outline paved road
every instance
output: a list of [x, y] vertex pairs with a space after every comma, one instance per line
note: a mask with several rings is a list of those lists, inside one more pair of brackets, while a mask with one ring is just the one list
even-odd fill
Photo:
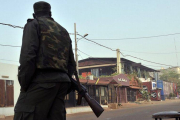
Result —
[[156, 104], [154, 105], [141, 105], [137, 107], [129, 108], [125, 108], [116, 110], [112, 110], [106, 111], [98, 118], [97, 119], [93, 113], [86, 113], [70, 115], [67, 116], [67, 120], [154, 120], [151, 117], [153, 113], [159, 112], [162, 111], [171, 111], [169, 110], [176, 111], [180, 111], [180, 101], [172, 101], [172, 102]]
[[[131, 103], [131, 106], [130, 106], [126, 104], [128, 106], [122, 106], [124, 107], [116, 110], [107, 110], [98, 118], [96, 118], [94, 114], [92, 112], [88, 113], [83, 113], [67, 115], [67, 120], [154, 120], [151, 117], [152, 114], [157, 112], [164, 111], [171, 111], [169, 110], [176, 111], [180, 111], [180, 100], [170, 100], [172, 101], [156, 102], [154, 103], [149, 105], [141, 104], [142, 105], [137, 105], [137, 103], [134, 107]], [[1, 120], [13, 120], [12, 117], [6, 117], [6, 119], [0, 119]], [[167, 118], [166, 120], [168, 120]]]

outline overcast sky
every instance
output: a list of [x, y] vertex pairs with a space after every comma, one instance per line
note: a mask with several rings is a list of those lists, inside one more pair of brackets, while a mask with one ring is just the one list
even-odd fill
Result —
[[[143, 37], [180, 33], [180, 1], [178, 0], [46, 0], [51, 4], [52, 8], [52, 15], [55, 20], [56, 21], [68, 30], [69, 34], [74, 32], [74, 23], [78, 24], [77, 25], [77, 32], [82, 35], [88, 33], [87, 39], [104, 39], [102, 40], [93, 40], [99, 43], [113, 49], [120, 49], [121, 52], [126, 55], [131, 55], [143, 59], [159, 63], [175, 66], [177, 66], [177, 61], [174, 40], [176, 44], [178, 60], [180, 66], [180, 34], [178, 34], [171, 36], [150, 38], [138, 39], [112, 40], [103, 40], [106, 39], [113, 39], [130, 38]], [[26, 23], [28, 18], [32, 18], [33, 8], [33, 4], [38, 0], [0, 0], [0, 23], [7, 23], [20, 26], [24, 26]], [[4, 26], [0, 25], [0, 44], [6, 44], [10, 45], [21, 46], [22, 40], [22, 36], [23, 30], [21, 29]], [[78, 49], [89, 55], [93, 57], [116, 57], [116, 52], [107, 49], [82, 39], [78, 43]], [[19, 60], [20, 48], [4, 47], [0, 46], [0, 59], [13, 60], [11, 61], [0, 60], [0, 62], [4, 62], [18, 65], [18, 62], [14, 62]], [[125, 57], [125, 58], [144, 65], [152, 68], [159, 69], [166, 66], [159, 65], [147, 62], [130, 57]], [[80, 52], [79, 59], [84, 59], [90, 57]], [[72, 34], [71, 36], [74, 49], [74, 37]]]

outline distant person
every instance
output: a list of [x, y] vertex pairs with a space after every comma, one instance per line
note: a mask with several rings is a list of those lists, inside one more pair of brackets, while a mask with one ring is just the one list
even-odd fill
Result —
[[27, 23], [24, 28], [22, 45], [21, 49], [20, 60], [20, 65], [19, 69], [18, 78], [21, 88], [21, 92], [15, 107], [15, 111], [14, 120], [66, 120], [66, 115], [64, 99], [67, 92], [71, 85], [70, 77], [74, 72], [76, 68], [75, 67], [74, 55], [73, 54], [71, 40], [68, 33], [65, 28], [64, 28], [56, 22], [54, 20], [51, 16], [51, 7], [49, 3], [43, 1], [34, 3], [34, 13], [33, 15], [34, 19], [28, 19]]

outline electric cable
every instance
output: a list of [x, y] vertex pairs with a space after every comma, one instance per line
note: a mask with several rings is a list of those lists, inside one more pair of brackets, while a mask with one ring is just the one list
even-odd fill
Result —
[[18, 46], [8, 45], [0, 44], [0, 46], [2, 46], [7, 47], [5, 46], [10, 47], [20, 47], [22, 46]]
[[[163, 66], [170, 66], [173, 67], [172, 65], [161, 64], [161, 63], [152, 62], [153, 61], [146, 60], [136, 57], [130, 55], [125, 55], [122, 52], [120, 52], [122, 55], [126, 57], [126, 56], [129, 56], [137, 59], [139, 59], [143, 61], [149, 62], [154, 64], [164, 65], [160, 67], [163, 67]], [[80, 52], [88, 56], [93, 58], [92, 56], [89, 55], [87, 53], [83, 52], [82, 51], [78, 49]], [[97, 59], [97, 60], [100, 60], [100, 59]], [[96, 58], [95, 59], [96, 59]], [[103, 61], [103, 60], [102, 60]], [[107, 61], [106, 62], [107, 62]]]
[[138, 52], [134, 51], [122, 50], [121, 48], [121, 51], [129, 52], [136, 53], [149, 54], [173, 54], [180, 53], [180, 52], [175, 52], [163, 53], [157, 53], [145, 52]]
[[[76, 35], [78, 35], [89, 41], [94, 43], [100, 46], [108, 49], [112, 51], [117, 51], [115, 50], [114, 50], [111, 48], [98, 43], [92, 40], [121, 40], [136, 39], [150, 38], [159, 37], [168, 36], [180, 34], [180, 33], [172, 33], [174, 34], [159, 35], [155, 36], [143, 37], [132, 38], [128, 38], [114, 39], [91, 39], [91, 40], [86, 38], [83, 36], [79, 34]], [[120, 52], [124, 57], [128, 57], [127, 56], [138, 59], [144, 61], [156, 64], [168, 66], [172, 66], [173, 65], [168, 65], [155, 62], [149, 61], [150, 60], [145, 60], [140, 58], [129, 55], [125, 55], [121, 52]], [[15, 28], [19, 28], [23, 29], [23, 27], [19, 26], [12, 25], [10, 24], [0, 23], [0, 24], [9, 26]], [[15, 47], [21, 47], [19, 46], [6, 45], [0, 44], [0, 45], [0, 46], [4, 46]]]
[[24, 27], [18, 26], [13, 25], [4, 23], [0, 23], [2, 25], [6, 25], [11, 27], [16, 28], [24, 29]]
[[103, 45], [91, 40], [86, 38], [83, 36], [79, 34], [76, 35], [78, 35], [89, 41], [94, 43], [100, 46], [108, 49], [112, 51], [117, 51], [115, 50], [114, 50], [111, 48]]
[[81, 55], [79, 51], [78, 53], [83, 60], [83, 57]]
[[129, 55], [124, 55], [121, 51], [120, 53], [125, 57], [129, 57], [127, 56], [134, 58], [147, 62], [151, 63], [156, 64], [167, 66], [169, 66], [174, 67], [172, 65], [168, 65], [155, 62], [149, 61], [150, 60], [145, 60], [141, 58], [136, 57]]
[[[180, 33], [170, 33], [170, 34], [156, 35], [152, 36], [138, 37], [130, 38], [126, 38], [112, 39], [90, 39], [93, 40], [122, 40], [135, 39], [140, 39], [149, 38], [162, 37], [171, 36], [175, 35], [179, 35]], [[13, 25], [12, 24], [0, 23], [1, 25], [5, 25], [15, 28], [19, 28], [24, 29], [24, 27]], [[75, 33], [70, 33], [68, 34], [72, 35]], [[80, 35], [82, 38], [83, 36]], [[78, 35], [80, 34], [76, 34]]]
[[159, 35], [153, 36], [141, 37], [127, 38], [111, 39], [90, 39], [93, 40], [124, 40], [137, 39], [145, 39], [146, 37], [146, 39], [160, 37], [164, 37], [168, 36], [179, 35], [180, 33], [171, 33], [173, 34], [169, 34]]
[[19, 61], [10, 60], [4, 59], [0, 59], [1, 60], [6, 61], [17, 62]]

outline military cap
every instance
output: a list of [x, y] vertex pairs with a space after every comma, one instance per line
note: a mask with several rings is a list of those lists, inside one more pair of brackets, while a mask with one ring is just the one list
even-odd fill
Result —
[[36, 2], [33, 6], [34, 10], [34, 13], [43, 12], [51, 12], [51, 7], [49, 3], [42, 1], [38, 1], [40, 2]]

